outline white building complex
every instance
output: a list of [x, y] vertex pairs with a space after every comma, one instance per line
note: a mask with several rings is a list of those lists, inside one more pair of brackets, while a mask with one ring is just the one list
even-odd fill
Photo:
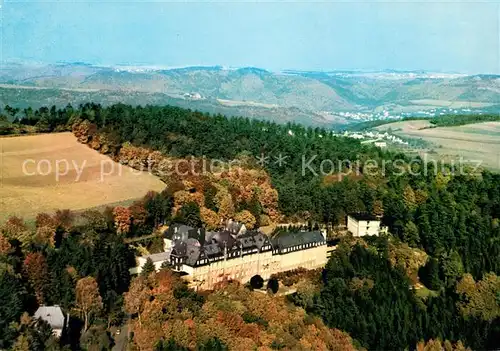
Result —
[[215, 232], [206, 231], [202, 228], [194, 228], [184, 225], [174, 224], [169, 227], [165, 234], [164, 243], [165, 252], [139, 257], [135, 273], [140, 273], [146, 261], [150, 258], [158, 270], [165, 262], [175, 271], [183, 273], [183, 277], [190, 282], [191, 286], [203, 289], [212, 289], [214, 285], [226, 279], [237, 280], [246, 284], [254, 275], [259, 275], [265, 280], [270, 278], [272, 274], [299, 268], [313, 269], [323, 267], [327, 261], [327, 245], [325, 235], [320, 231], [294, 231], [280, 233], [271, 238], [259, 231], [248, 230], [241, 224], [231, 221], [223, 230]]

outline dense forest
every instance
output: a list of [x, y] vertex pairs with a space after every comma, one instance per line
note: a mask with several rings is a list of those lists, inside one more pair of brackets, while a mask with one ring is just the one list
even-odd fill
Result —
[[438, 117], [432, 118], [431, 122], [434, 126], [439, 127], [459, 126], [464, 125], [476, 123], [487, 122], [496, 122], [500, 121], [500, 114], [482, 114], [480, 115], [464, 115], [466, 116], [458, 115], [449, 115]]
[[[154, 160], [197, 159], [238, 160], [244, 176], [239, 178], [230, 171], [199, 176], [190, 174], [177, 179], [164, 179], [169, 186], [163, 194], [151, 194], [132, 207], [110, 209], [103, 214], [89, 212], [83, 221], [67, 224], [68, 213], [41, 216], [36, 230], [31, 232], [20, 219], [12, 218], [2, 227], [2, 280], [0, 298], [2, 306], [18, 306], [1, 310], [3, 348], [23, 341], [22, 336], [35, 334], [20, 328], [6, 328], [11, 323], [18, 323], [23, 311], [30, 311], [41, 301], [73, 308], [78, 305], [78, 279], [93, 279], [102, 301], [91, 326], [83, 326], [86, 343], [93, 340], [86, 331], [102, 326], [98, 319], [108, 319], [110, 323], [133, 304], [140, 335], [142, 310], [188, 335], [191, 320], [203, 336], [184, 339], [165, 326], [160, 344], [153, 334], [146, 333], [140, 343], [171, 349], [180, 346], [193, 350], [208, 342], [233, 348], [228, 340], [246, 336], [205, 331], [210, 315], [218, 312], [222, 321], [234, 302], [218, 300], [218, 295], [203, 296], [180, 287], [170, 275], [145, 277], [131, 284], [128, 269], [133, 253], [123, 239], [150, 233], [159, 224], [177, 222], [207, 226], [223, 218], [237, 215], [255, 227], [276, 220], [313, 222], [325, 226], [333, 236], [347, 213], [365, 212], [380, 216], [389, 229], [389, 236], [359, 240], [343, 239], [319, 278], [290, 297], [288, 301], [307, 311], [307, 317], [297, 326], [283, 324], [279, 329], [296, 336], [290, 328], [300, 328], [299, 337], [278, 336], [274, 318], [289, 318], [258, 314], [250, 307], [246, 290], [229, 284], [226, 292], [237, 299], [241, 318], [265, 335], [273, 335], [268, 343], [255, 339], [252, 345], [267, 345], [273, 349], [294, 349], [299, 344], [308, 349], [306, 330], [325, 328], [320, 322], [308, 319], [318, 315], [327, 326], [348, 332], [357, 347], [385, 350], [414, 349], [430, 350], [441, 342], [458, 350], [466, 346], [476, 349], [500, 348], [500, 175], [488, 172], [457, 171], [445, 165], [429, 164], [333, 135], [329, 130], [292, 124], [282, 125], [243, 118], [231, 118], [172, 107], [115, 105], [105, 108], [92, 103], [77, 107], [29, 109], [22, 111], [4, 110], [10, 120], [15, 120], [12, 131], [52, 132], [72, 130], [81, 142], [133, 167], [153, 164], [153, 171], [161, 173]], [[326, 349], [352, 342], [325, 329], [315, 333]], [[132, 288], [137, 296], [159, 296], [160, 305], [146, 304], [146, 300], [130, 301]], [[173, 300], [187, 309], [174, 314]], [[321, 160], [329, 160], [326, 171], [320, 172]], [[34, 261], [46, 263], [35, 265], [44, 269], [29, 268]], [[285, 156], [286, 164], [277, 162], [280, 155]], [[81, 325], [87, 319], [76, 312]], [[426, 259], [415, 260], [417, 254]]]
[[496, 122], [500, 121], [500, 114], [474, 114], [470, 115], [458, 114], [454, 115], [444, 115], [430, 118], [418, 117], [405, 117], [397, 120], [391, 119], [377, 120], [355, 123], [347, 126], [345, 129], [353, 132], [369, 130], [380, 126], [400, 121], [423, 120], [429, 120], [434, 127], [445, 127], [458, 126], [477, 123], [488, 122]]

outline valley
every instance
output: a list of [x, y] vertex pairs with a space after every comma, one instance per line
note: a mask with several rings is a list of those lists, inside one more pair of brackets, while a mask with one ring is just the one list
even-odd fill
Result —
[[212, 67], [192, 67], [176, 68], [117, 66], [100, 66], [81, 63], [64, 63], [48, 65], [13, 62], [7, 62], [0, 73], [1, 103], [18, 107], [52, 105], [63, 107], [69, 100], [78, 103], [92, 101], [107, 105], [120, 102], [136, 105], [157, 104], [168, 104], [208, 112], [270, 120], [280, 123], [295, 122], [321, 127], [341, 126], [358, 122], [383, 119], [394, 119], [412, 116], [430, 117], [451, 114], [491, 112], [500, 112], [500, 78], [495, 75], [479, 75], [441, 74], [405, 71], [357, 72], [329, 71], [323, 72], [289, 71], [273, 72], [253, 67], [236, 68]]

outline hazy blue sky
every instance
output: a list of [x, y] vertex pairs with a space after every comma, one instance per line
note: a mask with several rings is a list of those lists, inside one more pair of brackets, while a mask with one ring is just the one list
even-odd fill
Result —
[[254, 66], [275, 70], [287, 68], [327, 70], [332, 69], [418, 69], [472, 73], [500, 73], [499, 33], [500, 5], [495, 2], [470, 3], [430, 2], [388, 2], [286, 3], [282, 2], [260, 3], [213, 3], [208, 1], [188, 3], [164, 2], [76, 2], [64, 1], [40, 2], [30, 1], [16, 2], [7, 0], [2, 7], [2, 59], [28, 59], [46, 62], [65, 61], [81, 61], [99, 64], [137, 64], [171, 66], [199, 65]]

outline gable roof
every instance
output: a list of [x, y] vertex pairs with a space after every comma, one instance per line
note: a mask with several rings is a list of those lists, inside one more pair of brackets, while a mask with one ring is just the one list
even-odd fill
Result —
[[247, 231], [247, 232], [239, 236], [238, 237], [238, 241], [239, 240], [243, 249], [253, 248], [255, 247], [260, 250], [266, 243], [270, 243], [268, 237], [264, 234], [258, 231]]
[[163, 252], [149, 255], [141, 256], [143, 258], [147, 260], [147, 259], [151, 259], [153, 263], [163, 261], [168, 259], [170, 255], [170, 252], [166, 251], [168, 252]]
[[236, 221], [229, 220], [226, 225], [226, 230], [235, 235], [243, 234], [246, 232], [246, 228], [244, 224]]
[[320, 231], [312, 231], [308, 232], [304, 231], [305, 232], [283, 232], [278, 234], [271, 240], [273, 247], [281, 249], [288, 248], [304, 244], [317, 243], [321, 243], [325, 241], [325, 239]]
[[366, 213], [352, 213], [354, 214], [349, 214], [348, 216], [358, 221], [379, 221], [379, 217], [378, 219], [376, 216]]
[[185, 235], [183, 234], [188, 235], [189, 230], [195, 229], [194, 228], [183, 224], [175, 223], [171, 225], [170, 225], [168, 229], [165, 233], [165, 237], [169, 239], [173, 239], [174, 234]]
[[55, 305], [56, 306], [40, 306], [35, 313], [33, 318], [37, 319], [40, 318], [45, 321], [54, 329], [64, 329], [65, 319], [64, 314], [59, 306]]

